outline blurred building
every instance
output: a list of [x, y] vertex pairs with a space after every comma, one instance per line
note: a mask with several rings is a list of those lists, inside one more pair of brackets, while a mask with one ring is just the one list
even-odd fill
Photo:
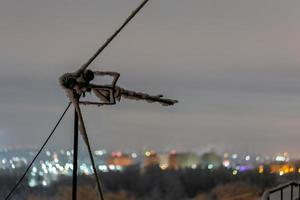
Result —
[[196, 168], [200, 163], [200, 158], [198, 155], [191, 153], [178, 153], [174, 151], [171, 151], [169, 155], [169, 163], [168, 168], [171, 169], [177, 169], [192, 168]]
[[146, 150], [144, 159], [143, 163], [143, 167], [148, 167], [158, 165], [160, 164], [160, 160], [156, 152], [152, 150], [153, 151], [147, 151]]
[[163, 153], [158, 155], [159, 159], [159, 167], [163, 170], [167, 169], [168, 167], [169, 169], [169, 154], [167, 153]]
[[204, 169], [205, 168], [211, 169], [220, 167], [222, 164], [222, 157], [214, 152], [207, 152], [209, 153], [204, 153], [201, 157], [201, 165]]
[[132, 165], [133, 165], [134, 161], [132, 157], [126, 154], [124, 154], [120, 152], [112, 152], [111, 156], [108, 157], [106, 163], [107, 161], [107, 165], [111, 165], [125, 167]]
[[275, 162], [270, 164], [270, 173], [275, 173], [280, 175], [289, 174], [287, 173], [292, 173], [296, 172], [296, 170], [295, 166], [291, 163], [277, 162]]
[[196, 168], [200, 163], [200, 157], [197, 155], [193, 153], [179, 153], [181, 154], [177, 154], [176, 157], [178, 165], [178, 167], [182, 169], [183, 168]]

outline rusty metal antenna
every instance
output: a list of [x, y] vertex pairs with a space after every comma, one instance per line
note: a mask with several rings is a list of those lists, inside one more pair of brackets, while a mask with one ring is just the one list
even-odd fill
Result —
[[[77, 172], [78, 150], [78, 135], [79, 131], [87, 147], [97, 185], [97, 187], [101, 200], [104, 200], [103, 192], [92, 151], [86, 129], [80, 105], [95, 105], [97, 106], [114, 105], [123, 98], [135, 100], [143, 100], [152, 103], [157, 102], [164, 106], [171, 106], [179, 101], [163, 98], [163, 95], [150, 95], [146, 93], [137, 92], [125, 89], [116, 85], [120, 76], [118, 72], [102, 71], [92, 71], [88, 69], [89, 65], [98, 57], [113, 40], [139, 12], [147, 3], [150, 0], [144, 0], [131, 14], [120, 27], [120, 28], [116, 30], [96, 52], [89, 60], [76, 71], [72, 73], [67, 73], [61, 76], [59, 79], [61, 85], [66, 92], [70, 102], [54, 128], [28, 167], [23, 175], [5, 198], [7, 200], [10, 198], [24, 178], [26, 174], [51, 137], [72, 103], [75, 109], [74, 116], [74, 132], [73, 175], [72, 196], [72, 200], [77, 200]], [[99, 77], [108, 76], [113, 78], [112, 83], [105, 85], [100, 85], [92, 82], [96, 76]], [[93, 93], [98, 99], [96, 102], [85, 100], [86, 93]]]
[[[77, 199], [77, 171], [78, 149], [78, 120], [80, 123], [80, 132], [86, 144], [94, 173], [97, 184], [97, 189], [98, 189], [101, 200], [104, 200], [104, 197], [100, 181], [98, 175], [97, 170], [89, 141], [85, 126], [84, 120], [81, 112], [80, 103], [80, 97], [85, 95], [86, 92], [90, 92], [92, 89], [92, 85], [90, 85], [90, 81], [94, 79], [95, 74], [91, 71], [87, 69], [89, 66], [103, 51], [113, 40], [125, 27], [137, 14], [146, 4], [150, 0], [144, 0], [131, 14], [125, 21], [120, 28], [116, 30], [88, 61], [77, 70], [76, 72], [72, 73], [65, 74], [60, 78], [60, 82], [62, 86], [66, 91], [69, 98], [74, 106], [75, 110], [74, 123], [74, 143], [73, 166], [73, 180], [72, 199], [75, 200]], [[114, 88], [102, 88], [104, 89], [94, 87], [93, 89], [99, 97], [105, 98], [108, 90], [111, 89], [114, 96], [115, 90]], [[113, 84], [114, 87], [117, 80], [117, 78]]]
[[[127, 18], [120, 28], [101, 46], [91, 58], [74, 73], [67, 73], [60, 77], [60, 84], [65, 90], [76, 111], [75, 113], [74, 136], [74, 143], [73, 186], [73, 200], [76, 200], [77, 187], [77, 164], [78, 138], [78, 120], [80, 124], [80, 132], [84, 140], [88, 150], [97, 184], [97, 186], [101, 199], [104, 200], [101, 184], [97, 173], [97, 169], [95, 163], [89, 141], [81, 110], [80, 105], [95, 105], [99, 106], [116, 104], [116, 101], [120, 101], [121, 97], [129, 99], [140, 100], [144, 100], [148, 102], [158, 102], [165, 106], [173, 105], [178, 102], [175, 100], [163, 98], [163, 95], [159, 95], [153, 96], [145, 93], [141, 93], [129, 90], [127, 90], [116, 85], [120, 75], [116, 72], [91, 71], [87, 69], [89, 66], [103, 51], [124, 28], [145, 5], [150, 0], [144, 0], [137, 9], [133, 11], [131, 15]], [[109, 76], [113, 78], [112, 84], [107, 85], [99, 85], [92, 83], [95, 77], [96, 76]], [[93, 92], [99, 99], [99, 101], [95, 102], [81, 100], [81, 97], [85, 97], [86, 92]]]
[[[78, 127], [88, 149], [89, 155], [97, 184], [97, 186], [101, 200], [104, 200], [104, 197], [100, 181], [98, 175], [97, 170], [89, 141], [85, 125], [80, 106], [80, 104], [85, 105], [96, 105], [100, 106], [105, 105], [112, 105], [116, 104], [116, 100], [120, 101], [121, 97], [139, 100], [145, 100], [149, 102], [158, 102], [164, 105], [172, 105], [178, 102], [170, 99], [164, 99], [162, 95], [152, 96], [145, 93], [140, 93], [124, 89], [115, 85], [119, 77], [119, 74], [115, 72], [94, 72], [87, 69], [89, 66], [103, 51], [137, 14], [146, 4], [150, 0], [144, 0], [131, 14], [125, 21], [120, 28], [115, 31], [87, 62], [83, 65], [74, 73], [67, 73], [60, 77], [60, 84], [65, 90], [69, 98], [75, 109], [74, 124], [74, 143], [73, 166], [73, 180], [72, 199], [76, 200], [77, 190], [77, 171], [78, 149]], [[98, 85], [91, 83], [95, 76], [109, 76], [113, 77], [112, 83], [108, 85]], [[92, 92], [101, 100], [97, 102], [81, 101], [81, 97], [85, 97], [86, 92]], [[80, 128], [78, 124], [78, 120], [80, 124]]]

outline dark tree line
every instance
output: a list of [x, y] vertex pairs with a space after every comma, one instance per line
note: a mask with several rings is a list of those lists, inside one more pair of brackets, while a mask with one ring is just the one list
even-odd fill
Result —
[[[208, 193], [218, 186], [230, 183], [241, 182], [257, 187], [262, 191], [267, 188], [275, 186], [281, 181], [276, 174], [274, 175], [267, 172], [260, 174], [256, 171], [251, 171], [239, 173], [235, 176], [232, 175], [232, 170], [221, 168], [213, 170], [200, 169], [168, 170], [162, 170], [157, 166], [150, 167], [146, 169], [140, 170], [139, 166], [133, 166], [121, 171], [112, 171], [100, 174], [105, 193], [113, 193], [126, 192], [130, 199], [157, 200], [191, 199], [195, 197], [199, 194]], [[26, 199], [28, 194], [38, 194], [39, 196], [50, 197], [57, 193], [58, 190], [63, 187], [71, 187], [71, 177], [61, 177], [58, 181], [54, 183], [49, 187], [40, 187], [30, 188], [26, 185], [27, 179], [25, 182], [17, 191], [17, 195], [14, 199]], [[4, 196], [14, 184], [16, 181], [16, 175], [0, 175], [0, 195]], [[95, 188], [94, 176], [83, 176], [83, 175], [78, 177], [79, 187], [88, 185], [89, 187]], [[284, 177], [287, 179], [298, 179], [298, 175], [291, 175]]]

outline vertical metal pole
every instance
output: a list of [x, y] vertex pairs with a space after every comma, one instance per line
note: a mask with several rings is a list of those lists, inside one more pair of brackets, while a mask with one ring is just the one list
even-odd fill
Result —
[[72, 193], [72, 200], [76, 200], [77, 198], [77, 172], [78, 154], [78, 131], [79, 133], [78, 126], [78, 115], [75, 108], [74, 117], [74, 138], [73, 155], [73, 176]]
[[300, 199], [300, 183], [298, 186], [298, 199]]
[[280, 193], [281, 198], [279, 199], [283, 200], [283, 188], [281, 188]]
[[294, 193], [293, 189], [294, 185], [292, 183], [291, 188], [291, 200], [293, 200], [293, 193]]
[[300, 183], [298, 186], [298, 199], [300, 199]]

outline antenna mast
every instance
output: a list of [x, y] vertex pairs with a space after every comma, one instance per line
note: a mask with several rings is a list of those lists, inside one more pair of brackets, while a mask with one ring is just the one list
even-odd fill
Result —
[[[65, 91], [70, 100], [69, 104], [53, 130], [28, 167], [23, 175], [13, 188], [5, 199], [8, 200], [21, 182], [40, 153], [47, 143], [72, 103], [75, 109], [74, 118], [74, 132], [73, 167], [72, 200], [77, 200], [77, 180], [78, 158], [78, 133], [80, 133], [87, 147], [97, 185], [97, 187], [101, 200], [104, 200], [104, 197], [96, 166], [91, 148], [84, 121], [81, 110], [80, 105], [94, 105], [99, 106], [110, 105], [114, 105], [123, 98], [134, 100], [142, 100], [151, 103], [157, 102], [164, 106], [171, 106], [177, 103], [177, 100], [163, 98], [163, 95], [150, 95], [146, 93], [129, 90], [123, 88], [116, 85], [120, 75], [116, 72], [104, 71], [92, 71], [87, 69], [89, 66], [103, 51], [137, 14], [146, 4], [150, 0], [144, 0], [131, 14], [125, 21], [120, 28], [115, 31], [87, 62], [76, 71], [72, 73], [67, 73], [61, 76], [59, 80], [61, 85]], [[113, 78], [112, 84], [107, 85], [98, 85], [92, 82], [96, 76], [109, 76]], [[87, 93], [92, 93], [100, 100], [95, 102], [88, 101], [83, 99]]]

